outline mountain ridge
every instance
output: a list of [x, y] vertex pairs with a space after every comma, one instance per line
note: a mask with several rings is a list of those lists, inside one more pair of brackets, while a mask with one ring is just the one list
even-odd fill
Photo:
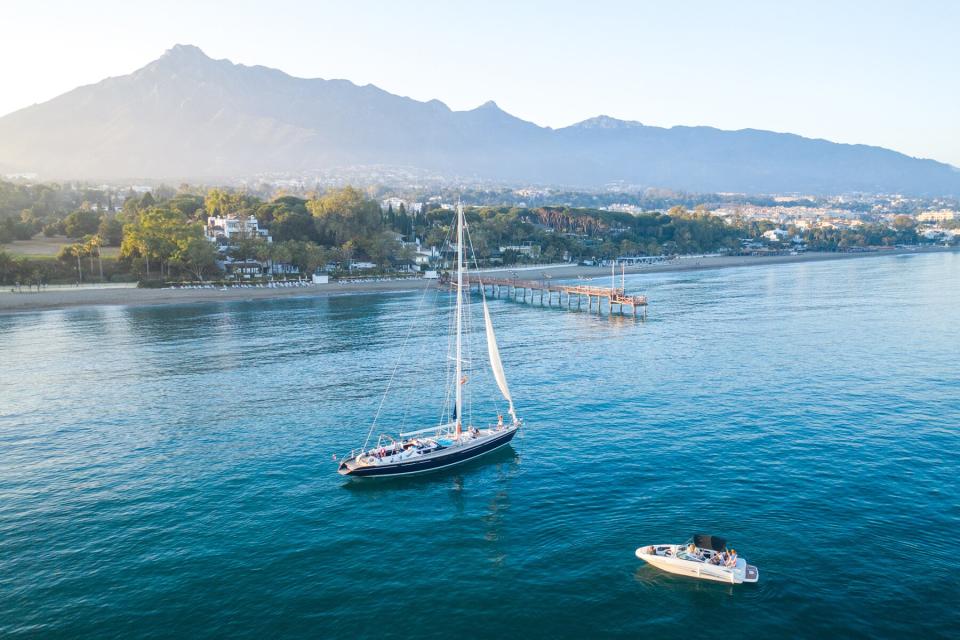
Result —
[[0, 166], [49, 178], [83, 179], [244, 177], [262, 173], [306, 172], [367, 165], [416, 167], [448, 175], [494, 181], [596, 187], [611, 183], [701, 191], [840, 193], [854, 191], [936, 195], [960, 195], [960, 170], [937, 161], [914, 158], [877, 146], [841, 143], [749, 128], [733, 131], [701, 126], [655, 127], [601, 115], [561, 128], [542, 127], [504, 111], [492, 99], [470, 110], [456, 111], [438, 99], [422, 101], [388, 92], [372, 84], [360, 85], [344, 79], [301, 78], [261, 65], [249, 66], [211, 58], [196, 46], [179, 44], [132, 73], [77, 87], [51, 100], [26, 107], [0, 118]]

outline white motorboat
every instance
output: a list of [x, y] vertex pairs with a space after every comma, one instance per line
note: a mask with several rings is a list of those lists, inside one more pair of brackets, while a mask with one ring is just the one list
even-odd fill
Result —
[[662, 570], [672, 573], [702, 579], [734, 584], [747, 583], [756, 583], [760, 577], [757, 567], [749, 564], [732, 550], [727, 550], [725, 540], [716, 536], [695, 533], [685, 544], [648, 545], [638, 548], [635, 553], [638, 558]]

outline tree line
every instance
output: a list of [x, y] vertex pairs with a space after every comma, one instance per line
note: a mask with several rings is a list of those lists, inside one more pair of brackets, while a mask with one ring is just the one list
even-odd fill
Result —
[[[79, 279], [202, 280], [214, 277], [223, 259], [294, 265], [303, 275], [335, 262], [345, 269], [356, 259], [365, 259], [385, 271], [413, 261], [412, 241], [419, 238], [425, 246], [448, 251], [452, 232], [453, 212], [428, 202], [409, 212], [405, 205], [383, 209], [368, 193], [350, 186], [299, 197], [285, 194], [268, 200], [251, 193], [227, 189], [159, 188], [141, 195], [128, 191], [121, 201], [117, 194], [44, 185], [23, 186], [0, 181], [0, 244], [41, 234], [71, 238], [52, 264], [16, 258], [0, 253], [0, 281], [5, 283]], [[661, 255], [736, 250], [742, 238], [756, 238], [776, 225], [765, 221], [727, 220], [711, 215], [701, 203], [691, 210], [680, 204], [665, 211], [636, 214], [583, 207], [557, 206], [481, 206], [466, 208], [470, 243], [480, 263], [604, 259], [625, 255]], [[866, 224], [856, 228], [787, 229], [816, 250], [841, 250], [851, 247], [913, 243], [918, 239], [913, 218], [901, 215], [892, 225]], [[273, 236], [270, 244], [258, 234], [242, 232], [223, 247], [211, 242], [203, 235], [208, 216], [235, 216], [242, 221], [252, 217]], [[540, 248], [540, 255], [531, 257], [517, 249], [526, 243]], [[118, 247], [118, 258], [104, 258], [103, 248]]]

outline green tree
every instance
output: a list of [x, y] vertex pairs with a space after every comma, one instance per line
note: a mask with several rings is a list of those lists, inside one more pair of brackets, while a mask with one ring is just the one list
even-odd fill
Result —
[[266, 255], [266, 250], [267, 242], [262, 238], [258, 236], [248, 236], [246, 237], [240, 237], [231, 244], [228, 253], [235, 260], [257, 260]]
[[182, 212], [157, 205], [141, 213], [137, 220], [124, 226], [124, 236], [121, 246], [121, 257], [139, 256], [145, 260], [147, 276], [149, 278], [151, 260], [159, 265], [160, 277], [164, 277], [164, 267], [166, 267], [166, 276], [170, 275], [170, 260], [191, 238], [202, 237], [202, 225], [188, 221]]
[[114, 215], [105, 214], [102, 218], [98, 227], [97, 233], [103, 240], [104, 245], [115, 247], [119, 247], [123, 239], [123, 223]]
[[84, 237], [84, 250], [86, 254], [90, 259], [90, 269], [93, 270], [93, 257], [96, 256], [99, 266], [99, 275], [101, 283], [104, 279], [101, 249], [104, 241], [102, 237], [98, 235]]
[[275, 264], [291, 264], [292, 258], [292, 253], [289, 247], [286, 243], [273, 242], [266, 245], [266, 256], [269, 262], [271, 274]]
[[307, 208], [314, 217], [319, 237], [323, 244], [334, 245], [341, 245], [351, 240], [357, 243], [379, 231], [382, 226], [382, 217], [378, 203], [366, 197], [362, 191], [349, 186], [342, 189], [331, 190], [322, 196], [307, 203]]
[[79, 238], [97, 233], [100, 222], [100, 213], [90, 210], [79, 210], [70, 214], [64, 221], [64, 229], [67, 236], [71, 238]]
[[269, 227], [274, 241], [279, 242], [294, 240], [317, 241], [319, 237], [313, 217], [309, 213], [293, 211], [278, 213]]
[[357, 243], [351, 239], [343, 243], [343, 244], [340, 248], [341, 254], [342, 254], [347, 265], [348, 271], [352, 273], [353, 257], [357, 250]]
[[916, 221], [913, 217], [906, 215], [899, 215], [893, 218], [892, 225], [896, 231], [901, 232], [915, 229], [916, 225]]
[[249, 209], [254, 204], [253, 199], [245, 195], [236, 193], [222, 189], [211, 189], [208, 193], [204, 200], [204, 206], [209, 216], [224, 216], [232, 214], [240, 215], [240, 212]]
[[369, 239], [366, 252], [374, 263], [383, 270], [395, 260], [399, 255], [401, 246], [394, 236], [392, 232], [384, 232], [378, 234]]
[[294, 265], [305, 275], [309, 275], [315, 272], [319, 267], [324, 265], [334, 258], [334, 252], [323, 248], [311, 242], [295, 241], [288, 241], [282, 245], [289, 254], [289, 262]]
[[191, 273], [198, 280], [203, 281], [205, 276], [216, 269], [219, 255], [215, 245], [205, 238], [200, 236], [195, 236], [187, 239], [183, 244], [179, 246], [174, 256], [175, 260]]
[[86, 246], [80, 243], [76, 243], [68, 245], [64, 245], [58, 253], [57, 258], [59, 260], [65, 262], [75, 259], [77, 268], [78, 282], [82, 284], [83, 278], [81, 258], [85, 256], [87, 251]]
[[21, 266], [19, 261], [4, 251], [0, 251], [0, 284], [13, 284], [20, 280], [20, 274]]

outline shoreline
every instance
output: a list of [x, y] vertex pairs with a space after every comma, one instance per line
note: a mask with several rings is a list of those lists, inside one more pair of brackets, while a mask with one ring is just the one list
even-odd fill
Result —
[[[435, 280], [380, 281], [337, 283], [280, 289], [269, 288], [233, 289], [145, 289], [126, 287], [110, 287], [63, 289], [34, 292], [13, 293], [5, 286], [0, 294], [0, 314], [54, 310], [88, 306], [150, 306], [307, 297], [324, 297], [354, 294], [418, 291], [436, 284]], [[960, 249], [948, 247], [909, 248], [858, 253], [838, 253], [812, 252], [796, 255], [774, 256], [721, 256], [678, 258], [666, 263], [625, 268], [628, 274], [698, 271], [738, 267], [745, 267], [929, 253], [956, 252]], [[545, 275], [556, 280], [575, 279], [592, 280], [610, 278], [609, 268], [572, 265], [545, 265], [532, 267], [502, 268], [478, 272], [499, 275], [515, 272], [520, 279], [540, 279]]]

